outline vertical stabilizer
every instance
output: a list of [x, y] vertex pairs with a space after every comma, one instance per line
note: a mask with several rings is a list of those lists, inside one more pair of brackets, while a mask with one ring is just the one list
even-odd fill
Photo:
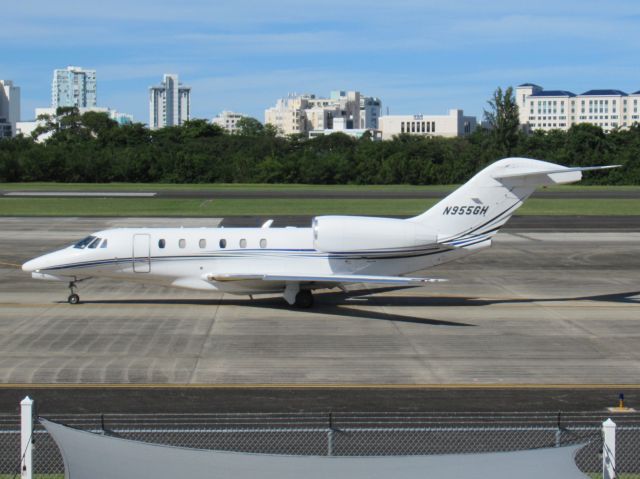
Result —
[[437, 233], [439, 242], [450, 242], [454, 245], [464, 245], [468, 242], [484, 241], [496, 233], [532, 193], [540, 186], [575, 182], [581, 180], [583, 170], [611, 168], [611, 166], [604, 167], [572, 168], [538, 160], [523, 158], [506, 158], [493, 163], [478, 173], [470, 180], [423, 214], [406, 220], [419, 223]]

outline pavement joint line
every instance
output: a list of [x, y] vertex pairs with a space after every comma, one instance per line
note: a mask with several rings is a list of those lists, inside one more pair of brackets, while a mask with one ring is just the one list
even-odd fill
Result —
[[[432, 367], [431, 362], [422, 356], [418, 350], [414, 341], [410, 334], [406, 334], [404, 329], [399, 325], [397, 321], [393, 320], [391, 322], [392, 326], [405, 340], [414, 353], [417, 361], [423, 366], [423, 375], [427, 374], [440, 380], [442, 376], [438, 373], [436, 368]], [[380, 304], [379, 298], [374, 295], [371, 302], [375, 305], [377, 301], [378, 307], [382, 310], [383, 314], [389, 315], [390, 314], [384, 304]]]
[[202, 337], [202, 341], [201, 345], [200, 350], [196, 358], [192, 371], [191, 370], [189, 381], [193, 380], [196, 375], [197, 375], [199, 366], [203, 356], [203, 353], [212, 334], [213, 329], [216, 324], [216, 321], [224, 293], [223, 293], [215, 305], [215, 309], [212, 314], [210, 323], [207, 329], [206, 334]]
[[157, 383], [77, 383], [62, 383], [58, 384], [46, 383], [5, 383], [0, 385], [0, 390], [17, 389], [152, 389], [288, 389], [302, 390], [307, 389], [361, 389], [365, 390], [386, 389], [411, 390], [450, 390], [454, 389], [485, 390], [511, 389], [516, 390], [544, 390], [548, 389], [565, 390], [583, 390], [600, 389], [623, 390], [640, 390], [640, 384], [529, 384], [497, 383], [475, 384], [464, 383], [458, 384], [362, 384], [355, 383], [333, 384], [312, 383], [308, 384], [268, 383], [236, 383], [232, 384], [172, 383], [167, 384]]

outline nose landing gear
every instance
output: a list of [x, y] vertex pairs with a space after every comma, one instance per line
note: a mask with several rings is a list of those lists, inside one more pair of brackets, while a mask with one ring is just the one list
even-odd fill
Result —
[[79, 295], [75, 293], [75, 289], [77, 288], [75, 280], [74, 281], [70, 281], [69, 286], [70, 291], [71, 293], [68, 297], [68, 303], [73, 305], [79, 303], [80, 299]]

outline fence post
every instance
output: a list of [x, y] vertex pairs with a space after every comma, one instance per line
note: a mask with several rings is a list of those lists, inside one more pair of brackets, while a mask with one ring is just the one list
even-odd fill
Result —
[[616, 424], [609, 418], [602, 424], [603, 438], [603, 479], [614, 479], [616, 476], [615, 443], [616, 435]]
[[334, 440], [334, 431], [333, 429], [329, 429], [327, 435], [328, 433], [327, 440], [327, 456], [333, 456]]
[[558, 412], [557, 419], [557, 427], [555, 435], [555, 446], [556, 448], [560, 447], [561, 443], [561, 435], [562, 431], [561, 422], [561, 412]]
[[21, 479], [32, 479], [32, 471], [33, 423], [33, 400], [27, 396], [21, 401], [21, 437], [20, 460]]
[[329, 413], [329, 422], [327, 434], [327, 456], [333, 456], [334, 442], [334, 437], [333, 418], [332, 413]]

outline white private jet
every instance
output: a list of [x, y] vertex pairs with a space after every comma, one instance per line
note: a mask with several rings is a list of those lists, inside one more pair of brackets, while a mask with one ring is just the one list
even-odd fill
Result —
[[538, 186], [577, 182], [582, 178], [582, 171], [606, 169], [615, 166], [569, 167], [527, 158], [506, 158], [493, 163], [423, 214], [406, 219], [346, 216], [319, 216], [314, 218], [310, 228], [270, 228], [272, 219], [259, 228], [124, 228], [99, 231], [63, 249], [32, 259], [21, 267], [38, 279], [68, 281], [71, 292], [67, 302], [77, 304], [80, 298], [75, 292], [76, 282], [93, 277], [104, 277], [119, 281], [126, 280], [207, 291], [219, 291], [242, 295], [281, 293], [290, 305], [305, 308], [313, 305], [312, 290], [354, 283], [373, 283], [397, 285], [419, 285], [442, 281], [438, 279], [403, 276], [477, 252], [491, 245], [492, 238]]

